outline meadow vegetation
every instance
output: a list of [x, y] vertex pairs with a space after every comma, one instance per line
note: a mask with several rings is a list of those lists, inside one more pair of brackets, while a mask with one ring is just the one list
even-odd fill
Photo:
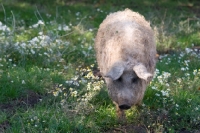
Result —
[[[103, 0], [82, 0], [78, 1], [58, 0], [0, 0], [1, 5], [0, 10], [0, 132], [11, 133], [31, 132], [34, 133], [40, 132], [53, 133], [59, 132], [63, 133], [70, 132], [129, 132], [162, 133], [187, 132], [196, 133], [200, 132], [200, 17], [200, 2], [193, 0], [174, 1], [170, 0], [166, 1], [162, 0], [157, 1], [151, 0], [142, 1], [138, 0], [133, 1], [129, 0], [118, 1], [112, 0], [107, 1]], [[155, 73], [153, 80], [147, 88], [143, 102], [140, 106], [133, 107], [126, 112], [127, 118], [126, 123], [118, 122], [115, 112], [115, 107], [108, 95], [104, 81], [99, 74], [94, 51], [94, 40], [99, 25], [106, 16], [112, 12], [125, 9], [129, 8], [144, 15], [147, 20], [150, 21], [155, 33], [157, 49], [159, 56]]]

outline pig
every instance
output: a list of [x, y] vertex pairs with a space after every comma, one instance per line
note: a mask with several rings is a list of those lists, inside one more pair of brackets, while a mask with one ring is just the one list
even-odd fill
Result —
[[105, 20], [100, 24], [95, 40], [95, 49], [97, 62], [100, 70], [101, 74], [105, 80], [108, 89], [108, 93], [110, 97], [116, 106], [119, 119], [124, 119], [126, 118], [124, 110], [130, 109], [132, 106], [141, 104], [145, 91], [148, 85], [152, 79], [156, 64], [156, 46], [155, 42], [154, 33], [150, 26], [150, 23], [140, 14], [129, 9], [125, 9], [124, 11], [119, 11], [111, 14], [107, 16]]

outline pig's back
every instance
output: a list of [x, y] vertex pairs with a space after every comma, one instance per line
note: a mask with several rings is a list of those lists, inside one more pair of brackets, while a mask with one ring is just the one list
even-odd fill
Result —
[[[147, 22], [144, 18], [144, 17], [139, 14], [128, 9], [124, 10], [126, 11], [121, 11], [108, 15], [105, 20], [101, 24], [96, 37], [95, 42], [95, 47], [98, 65], [99, 65], [101, 72], [106, 73], [107, 69], [109, 69], [115, 62], [122, 61], [127, 62], [132, 65], [133, 65], [139, 61], [143, 63], [147, 66], [147, 68], [151, 67], [151, 65], [155, 65], [155, 61], [150, 58], [156, 54], [154, 38], [153, 32], [151, 29], [149, 22]], [[133, 66], [128, 66], [131, 67]]]

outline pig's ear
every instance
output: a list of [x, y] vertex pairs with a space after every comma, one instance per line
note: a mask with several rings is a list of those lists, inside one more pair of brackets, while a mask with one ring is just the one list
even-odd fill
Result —
[[120, 78], [120, 77], [123, 73], [124, 69], [124, 67], [122, 63], [115, 63], [111, 68], [104, 76], [105, 77], [113, 79], [111, 80], [116, 80]]
[[136, 74], [139, 78], [146, 80], [144, 81], [149, 81], [152, 77], [153, 75], [147, 71], [146, 67], [142, 64], [138, 64], [134, 66], [133, 69]]

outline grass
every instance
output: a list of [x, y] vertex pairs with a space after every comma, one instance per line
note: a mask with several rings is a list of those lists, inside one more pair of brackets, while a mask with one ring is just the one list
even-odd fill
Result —
[[[0, 131], [5, 133], [18, 132], [94, 132], [152, 132], [199, 132], [200, 122], [200, 81], [200, 65], [199, 61], [200, 57], [199, 50], [200, 42], [199, 37], [200, 33], [199, 14], [199, 7], [200, 3], [196, 1], [155, 1], [151, 0], [147, 1], [137, 1], [133, 2], [129, 0], [121, 1], [95, 1], [87, 0], [78, 2], [76, 1], [50, 1], [42, 0], [38, 1], [28, 0], [0, 0], [2, 4], [0, 10], [0, 18], [2, 18], [0, 24]], [[94, 43], [94, 39], [99, 25], [108, 13], [126, 8], [127, 7], [144, 15], [146, 19], [150, 21], [155, 32], [157, 45], [157, 50], [160, 55], [157, 65], [154, 79], [148, 87], [146, 91], [142, 105], [137, 107], [132, 108], [126, 112], [127, 118], [127, 123], [118, 123], [115, 112], [115, 107], [108, 96], [105, 84], [102, 78], [98, 77], [96, 60], [93, 47]]]

